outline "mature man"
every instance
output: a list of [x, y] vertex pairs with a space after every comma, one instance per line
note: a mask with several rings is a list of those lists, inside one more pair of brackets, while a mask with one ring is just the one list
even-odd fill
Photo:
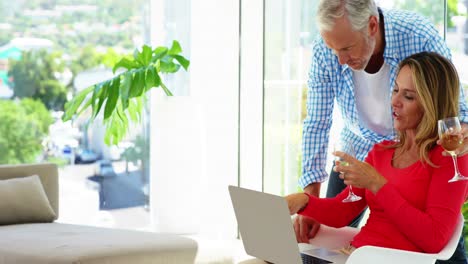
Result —
[[[303, 135], [303, 152], [302, 175], [299, 182], [304, 191], [315, 196], [319, 195], [321, 182], [325, 181], [328, 175], [325, 169], [326, 155], [329, 139], [329, 132], [332, 122], [332, 113], [335, 100], [344, 119], [344, 128], [340, 136], [341, 141], [353, 144], [358, 159], [363, 160], [372, 146], [382, 140], [394, 138], [390, 102], [391, 91], [395, 80], [398, 63], [409, 55], [423, 51], [433, 51], [450, 58], [450, 51], [432, 24], [426, 19], [417, 14], [405, 11], [378, 9], [373, 0], [320, 0], [317, 13], [318, 28], [321, 36], [314, 44], [311, 69], [308, 83], [307, 116], [304, 122]], [[312, 218], [297, 217], [294, 224], [298, 242], [306, 242], [317, 233], [319, 225]], [[327, 197], [332, 197], [339, 193], [345, 186], [336, 173], [332, 171], [329, 180]], [[448, 263], [466, 263], [466, 257], [464, 253], [464, 242], [461, 238], [457, 251]], [[468, 123], [468, 107], [462, 90], [460, 98], [460, 118], [463, 123]], [[354, 220], [350, 225], [357, 226], [361, 218]]]

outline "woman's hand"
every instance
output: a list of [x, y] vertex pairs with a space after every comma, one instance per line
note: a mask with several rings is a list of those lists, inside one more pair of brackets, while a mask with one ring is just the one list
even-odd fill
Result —
[[[343, 179], [345, 184], [354, 186], [360, 188], [364, 188], [369, 190], [373, 193], [376, 194], [381, 187], [386, 184], [387, 180], [379, 173], [369, 164], [365, 162], [362, 162], [344, 152], [339, 151], [335, 151], [333, 154], [338, 157], [339, 157], [344, 161], [336, 161], [335, 164], [334, 170], [340, 173], [340, 178]], [[342, 165], [347, 163], [349, 165]]]
[[[459, 157], [464, 155], [467, 154], [468, 154], [468, 124], [462, 123], [461, 126], [460, 136], [463, 140], [463, 142], [455, 151], [455, 152]], [[448, 152], [444, 150], [443, 153], [444, 156], [450, 156], [450, 154]], [[438, 145], [441, 145], [441, 141], [440, 139], [436, 141]]]
[[295, 193], [297, 194], [292, 194], [285, 197], [286, 201], [287, 201], [289, 210], [291, 215], [293, 215], [295, 214], [307, 205], [309, 198], [305, 193]]

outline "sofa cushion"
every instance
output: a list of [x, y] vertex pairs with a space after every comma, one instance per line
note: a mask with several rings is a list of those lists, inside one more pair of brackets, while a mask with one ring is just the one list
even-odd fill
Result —
[[176, 235], [96, 227], [65, 224], [55, 222], [53, 223], [42, 223], [0, 226], [0, 264], [130, 264], [193, 264], [197, 251], [197, 244], [194, 240]]
[[51, 222], [55, 219], [56, 216], [50, 204], [42, 185], [41, 181], [37, 175], [31, 176], [4, 180], [0, 180], [0, 224], [2, 225], [24, 223]]

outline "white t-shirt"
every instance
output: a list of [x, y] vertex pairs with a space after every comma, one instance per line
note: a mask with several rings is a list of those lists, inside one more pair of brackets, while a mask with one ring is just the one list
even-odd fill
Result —
[[392, 133], [393, 128], [391, 110], [391, 101], [389, 89], [390, 81], [390, 67], [388, 64], [384, 63], [378, 72], [373, 74], [368, 73], [363, 70], [359, 71], [353, 70], [353, 79], [355, 86], [355, 90], [354, 90], [357, 109], [360, 121], [364, 126], [381, 135], [387, 135]]

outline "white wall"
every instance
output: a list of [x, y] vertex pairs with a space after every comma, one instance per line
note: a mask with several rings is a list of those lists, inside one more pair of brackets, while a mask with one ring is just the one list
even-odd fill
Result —
[[[189, 96], [168, 98], [157, 93], [152, 93], [151, 126], [151, 213], [153, 217], [153, 224], [156, 231], [179, 233], [197, 233], [219, 238], [236, 237], [237, 228], [227, 188], [229, 184], [238, 185], [238, 138], [239, 100], [239, 5], [238, 0], [198, 0], [192, 2], [191, 10], [190, 85]], [[161, 23], [162, 16], [156, 16], [162, 2], [154, 0], [153, 23]], [[156, 30], [152, 32], [152, 37], [164, 35]]]

